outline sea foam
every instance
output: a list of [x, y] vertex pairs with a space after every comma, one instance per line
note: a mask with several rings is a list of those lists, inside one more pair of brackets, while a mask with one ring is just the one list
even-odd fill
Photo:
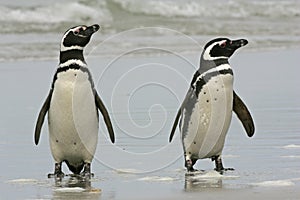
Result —
[[154, 176], [147, 176], [145, 177], [137, 179], [140, 181], [147, 181], [162, 182], [166, 182], [178, 180], [177, 178], [170, 177]]
[[53, 191], [60, 192], [68, 192], [72, 193], [77, 192], [82, 192], [87, 191], [83, 188], [79, 187], [68, 187], [64, 188], [58, 188]]
[[283, 146], [284, 149], [295, 149], [300, 148], [300, 145], [292, 144], [288, 145]]
[[7, 183], [18, 184], [37, 184], [38, 182], [38, 180], [34, 179], [15, 179], [11, 180], [8, 180]]
[[129, 0], [112, 0], [121, 6], [125, 10], [132, 13], [161, 16], [168, 17], [208, 17], [231, 18], [244, 18], [252, 16], [263, 17], [275, 17], [300, 16], [300, 10], [295, 8], [298, 6], [299, 8], [300, 3], [296, 1], [281, 2], [276, 0], [264, 1], [247, 1], [233, 0], [226, 3], [222, 2], [208, 1], [197, 1], [195, 0], [186, 2], [186, 1], [155, 0], [144, 1]]
[[293, 186], [296, 184], [290, 180], [275, 180], [273, 181], [265, 181], [252, 184], [252, 185], [256, 186], [267, 187], [278, 187]]

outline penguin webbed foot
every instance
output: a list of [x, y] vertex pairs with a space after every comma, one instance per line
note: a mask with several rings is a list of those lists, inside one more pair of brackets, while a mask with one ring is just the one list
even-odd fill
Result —
[[88, 172], [82, 172], [81, 174], [80, 172], [80, 177], [84, 178], [85, 179], [89, 179], [93, 177], [94, 177], [94, 173]]
[[194, 164], [196, 163], [197, 159], [189, 159], [185, 161], [185, 167], [187, 168], [187, 172], [189, 173], [198, 172], [199, 170], [193, 168]]
[[62, 162], [58, 163], [55, 163], [55, 167], [54, 172], [53, 174], [50, 173], [46, 176], [49, 178], [54, 178], [58, 180], [60, 180], [66, 175], [62, 172], [61, 167]]
[[80, 176], [83, 178], [91, 179], [89, 178], [94, 177], [94, 173], [91, 173], [91, 164], [89, 163], [85, 163], [84, 165], [84, 169], [82, 173], [80, 173]]
[[214, 170], [218, 172], [219, 172], [222, 176], [224, 172], [227, 171], [233, 171], [236, 169], [232, 168], [225, 168], [217, 169], [219, 168], [214, 168]]
[[52, 173], [54, 174], [50, 173], [46, 176], [49, 178], [54, 178], [60, 180], [66, 175], [62, 172], [57, 172], [59, 173]]
[[192, 167], [188, 168], [187, 167], [187, 172], [196, 172], [200, 170], [195, 169]]
[[222, 170], [227, 171], [234, 171], [236, 169], [232, 168], [225, 168]]
[[211, 158], [213, 162], [214, 160], [215, 162], [215, 166], [216, 166], [214, 170], [220, 173], [221, 174], [223, 174], [225, 170], [226, 171], [232, 171], [235, 169], [233, 168], [224, 168], [222, 162], [221, 156], [215, 156]]

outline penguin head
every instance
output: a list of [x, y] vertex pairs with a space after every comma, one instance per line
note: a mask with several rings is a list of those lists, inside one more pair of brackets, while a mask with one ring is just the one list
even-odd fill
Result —
[[61, 42], [61, 51], [74, 50], [74, 49], [83, 50], [83, 49], [89, 42], [92, 35], [100, 29], [100, 26], [97, 24], [93, 24], [95, 25], [89, 26], [82, 25], [71, 28], [65, 32]]
[[249, 42], [245, 39], [231, 40], [227, 38], [216, 38], [207, 43], [204, 48], [202, 55], [202, 58], [203, 60], [212, 61], [219, 59], [227, 59], [239, 48], [246, 45]]

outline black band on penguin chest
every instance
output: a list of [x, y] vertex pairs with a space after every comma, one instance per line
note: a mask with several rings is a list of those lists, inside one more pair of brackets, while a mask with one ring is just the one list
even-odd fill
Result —
[[191, 88], [194, 90], [197, 97], [198, 99], [198, 96], [202, 89], [205, 84], [213, 77], [220, 75], [230, 74], [233, 75], [233, 73], [232, 69], [228, 68], [230, 69], [225, 69], [218, 71], [213, 71], [204, 75], [204, 76], [198, 79], [199, 75], [200, 77], [201, 75], [198, 71], [195, 73], [191, 83]]
[[84, 67], [77, 64], [70, 64], [70, 65], [63, 67], [61, 67], [57, 68], [57, 70], [53, 78], [51, 89], [52, 88], [53, 90], [55, 82], [57, 79], [58, 74], [64, 72], [65, 72], [71, 69], [78, 70], [79, 70], [83, 72], [88, 74], [88, 79], [91, 84], [91, 87], [94, 88], [94, 85], [91, 74], [87, 67]]
[[75, 49], [71, 49], [73, 50], [69, 50], [61, 52], [60, 53], [60, 63], [64, 63], [68, 61], [69, 60], [73, 59], [80, 60], [83, 62], [85, 62], [84, 56], [83, 55], [83, 51], [81, 50]]

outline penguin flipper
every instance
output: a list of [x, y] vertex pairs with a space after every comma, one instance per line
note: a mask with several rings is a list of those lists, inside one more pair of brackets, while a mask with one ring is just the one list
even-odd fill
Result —
[[34, 137], [36, 146], [39, 142], [40, 135], [42, 126], [44, 121], [45, 116], [49, 109], [52, 95], [53, 90], [51, 89], [41, 109], [39, 113], [35, 129], [35, 133]]
[[181, 112], [181, 107], [178, 111], [174, 122], [173, 125], [169, 138], [169, 142], [171, 142], [173, 138], [176, 128], [178, 124], [179, 118], [180, 120]]
[[95, 90], [95, 102], [98, 109], [99, 109], [103, 116], [105, 123], [107, 127], [107, 131], [108, 130], [111, 141], [113, 143], [115, 142], [115, 138], [113, 129], [112, 125], [108, 112], [99, 96], [97, 92]]
[[182, 110], [185, 106], [189, 104], [189, 100], [192, 95], [194, 95], [194, 90], [190, 88], [188, 91], [188, 92], [185, 98], [178, 111], [174, 122], [173, 125], [169, 138], [169, 142], [173, 141], [172, 140], [177, 126], [180, 118], [181, 116]]
[[254, 123], [250, 113], [243, 101], [240, 98], [235, 92], [234, 90], [233, 92], [233, 110], [242, 123], [246, 131], [248, 136], [251, 137], [254, 135], [255, 129]]

